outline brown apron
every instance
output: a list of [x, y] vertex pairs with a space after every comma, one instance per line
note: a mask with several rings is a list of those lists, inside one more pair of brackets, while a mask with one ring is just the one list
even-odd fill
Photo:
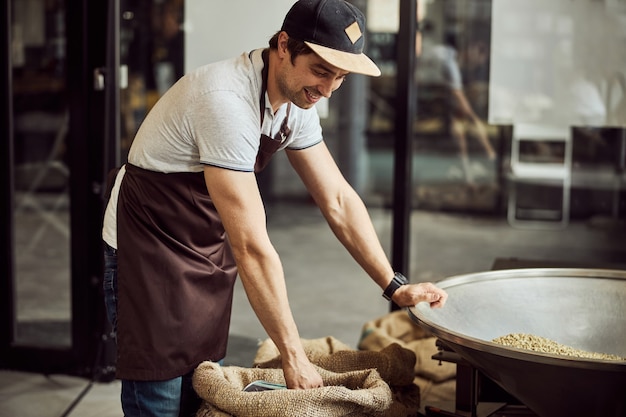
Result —
[[269, 136], [264, 134], [261, 135], [259, 147], [255, 163], [254, 172], [258, 173], [264, 169], [269, 163], [271, 158], [279, 148], [283, 140], [290, 134], [290, 130], [287, 126], [291, 103], [289, 103], [287, 109], [285, 118], [281, 124], [280, 130], [274, 139]]
[[[126, 172], [119, 192], [117, 217], [118, 253], [118, 330], [116, 375], [119, 379], [142, 380], [164, 380], [181, 376], [192, 370], [202, 361], [223, 359], [226, 354], [234, 285], [237, 273], [236, 266], [221, 220], [207, 191], [203, 173], [157, 173], [126, 163]], [[260, 172], [290, 133], [287, 125], [290, 103], [286, 116], [275, 139], [262, 134], [254, 170]], [[264, 115], [267, 60], [265, 60], [260, 115]]]
[[127, 164], [120, 191], [118, 207], [118, 340], [117, 375], [120, 379], [142, 380], [164, 380], [180, 376], [191, 370], [203, 360], [219, 360], [225, 356], [230, 318], [234, 282], [237, 274], [236, 267], [221, 220], [206, 189], [203, 173], [178, 173], [166, 174], [149, 171]]

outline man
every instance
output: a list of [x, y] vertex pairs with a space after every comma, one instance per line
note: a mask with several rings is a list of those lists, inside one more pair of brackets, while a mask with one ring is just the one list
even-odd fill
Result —
[[389, 298], [402, 307], [425, 301], [436, 307], [444, 305], [447, 295], [431, 283], [408, 285], [401, 275], [393, 271], [379, 243], [363, 202], [343, 178], [324, 143], [315, 103], [339, 87], [349, 72], [379, 76], [379, 68], [363, 53], [365, 24], [362, 12], [343, 0], [300, 0], [287, 13], [281, 30], [270, 41], [270, 48], [243, 54], [235, 59], [204, 66], [180, 79], [155, 105], [140, 128], [129, 153], [128, 162], [117, 175], [104, 219], [103, 236], [105, 243], [105, 292], [110, 320], [117, 329], [117, 375], [122, 381], [122, 405], [126, 416], [164, 416], [193, 415], [193, 405], [188, 408], [188, 380], [195, 367], [203, 360], [219, 361], [225, 356], [235, 275], [239, 274], [254, 312], [280, 351], [287, 387], [302, 390], [322, 386], [322, 379], [305, 355], [288, 301], [281, 261], [268, 237], [264, 208], [255, 177], [275, 151], [283, 150], [340, 241]]
[[462, 170], [467, 184], [471, 186], [475, 185], [474, 177], [470, 164], [467, 140], [467, 131], [471, 130], [485, 152], [488, 160], [493, 161], [496, 157], [496, 153], [491, 143], [487, 132], [482, 121], [475, 112], [465, 93], [461, 71], [458, 61], [457, 51], [458, 47], [457, 37], [452, 31], [445, 34], [443, 43], [433, 44], [430, 38], [435, 31], [431, 21], [422, 21], [420, 34], [416, 39], [416, 53], [419, 58], [417, 75], [418, 83], [425, 85], [439, 85], [445, 87], [450, 132], [459, 149]]

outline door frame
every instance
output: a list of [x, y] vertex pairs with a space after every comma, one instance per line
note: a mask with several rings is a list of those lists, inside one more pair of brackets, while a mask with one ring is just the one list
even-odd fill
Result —
[[8, 140], [0, 141], [0, 237], [4, 244], [0, 256], [0, 359], [0, 368], [49, 374], [58, 373], [81, 376], [103, 381], [113, 379], [114, 343], [109, 333], [102, 295], [102, 280], [103, 260], [102, 256], [101, 223], [104, 204], [105, 173], [114, 162], [105, 153], [107, 146], [106, 92], [94, 90], [93, 73], [96, 68], [107, 70], [107, 38], [111, 33], [107, 19], [110, 2], [119, 3], [119, 0], [65, 0], [66, 38], [66, 89], [69, 117], [67, 144], [70, 173], [70, 206], [71, 346], [60, 348], [17, 345], [13, 343], [15, 312], [15, 270], [13, 256], [14, 222], [12, 209], [14, 200], [13, 179], [13, 131], [11, 37], [11, 0], [1, 0], [0, 17], [3, 21], [0, 42], [3, 66], [0, 70], [0, 92], [4, 108], [0, 130], [0, 135]]

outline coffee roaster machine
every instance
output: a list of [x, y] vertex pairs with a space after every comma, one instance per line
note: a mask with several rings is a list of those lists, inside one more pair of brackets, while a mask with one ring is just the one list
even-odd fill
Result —
[[426, 302], [408, 309], [412, 320], [438, 337], [440, 352], [432, 358], [457, 363], [456, 400], [454, 410], [446, 410], [426, 404], [426, 414], [432, 416], [504, 417], [509, 416], [563, 417], [626, 417], [626, 360], [593, 359], [544, 353], [531, 350], [504, 346], [491, 341], [496, 338], [514, 333], [524, 333], [543, 337], [573, 348], [585, 351], [612, 354], [626, 359], [626, 270], [563, 268], [527, 268], [483, 272], [452, 277], [438, 283], [450, 296], [443, 309], [431, 309]]

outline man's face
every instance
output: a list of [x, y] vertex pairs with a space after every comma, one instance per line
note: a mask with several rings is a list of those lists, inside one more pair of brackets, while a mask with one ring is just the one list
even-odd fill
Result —
[[280, 94], [286, 99], [290, 101], [299, 107], [306, 109], [311, 108], [323, 97], [329, 98], [333, 92], [341, 85], [348, 73], [331, 65], [314, 53], [302, 55], [298, 55], [292, 64], [290, 55], [287, 50], [285, 57], [281, 62], [277, 76], [277, 84]]

